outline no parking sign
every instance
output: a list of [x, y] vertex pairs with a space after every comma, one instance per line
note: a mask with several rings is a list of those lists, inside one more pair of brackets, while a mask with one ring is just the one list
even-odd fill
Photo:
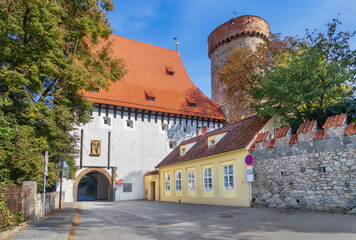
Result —
[[254, 157], [250, 154], [248, 154], [245, 158], [245, 163], [248, 165], [252, 165], [254, 161]]

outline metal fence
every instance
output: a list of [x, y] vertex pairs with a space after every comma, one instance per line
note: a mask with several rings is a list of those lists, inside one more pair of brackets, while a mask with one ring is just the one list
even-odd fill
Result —
[[[20, 223], [18, 222], [22, 219], [19, 217], [18, 216], [23, 214], [18, 214], [25, 209], [26, 209], [26, 205], [27, 203], [26, 198], [28, 195], [28, 191], [27, 191], [20, 186], [22, 185], [14, 185], [10, 184], [12, 185], [6, 185], [4, 189], [0, 189], [0, 194], [4, 196], [7, 208], [12, 216], [11, 222], [15, 224]], [[8, 221], [7, 223], [6, 218], [7, 214], [5, 209], [0, 209], [0, 229], [6, 228], [8, 225]]]

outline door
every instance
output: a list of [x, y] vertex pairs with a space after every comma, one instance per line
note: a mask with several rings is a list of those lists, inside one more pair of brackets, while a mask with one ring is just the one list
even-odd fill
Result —
[[151, 200], [154, 201], [155, 201], [155, 182], [151, 182]]

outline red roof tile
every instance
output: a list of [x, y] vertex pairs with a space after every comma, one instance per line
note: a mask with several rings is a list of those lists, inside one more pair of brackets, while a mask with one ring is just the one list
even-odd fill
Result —
[[277, 129], [274, 137], [275, 139], [278, 138], [286, 137], [291, 128], [290, 126], [288, 126], [281, 128]]
[[[176, 51], [155, 46], [115, 35], [111, 35], [109, 39], [112, 43], [113, 49], [112, 57], [124, 59], [128, 73], [124, 76], [123, 81], [119, 81], [111, 84], [108, 91], [100, 89], [99, 93], [94, 93], [88, 91], [84, 93], [89, 99], [96, 103], [107, 104], [169, 113], [176, 114], [181, 114], [222, 120], [226, 120], [220, 106], [212, 101], [199, 90], [190, 79], [182, 62], [179, 53]], [[156, 97], [154, 102], [148, 102], [143, 91], [149, 92], [153, 92]], [[195, 109], [191, 107], [186, 100], [187, 97], [196, 103]], [[174, 75], [171, 76], [166, 72], [168, 68], [175, 71]]]
[[153, 170], [155, 171], [151, 171], [144, 174], [144, 176], [155, 175], [159, 173], [158, 170]]
[[254, 142], [248, 150], [249, 151], [254, 151], [255, 149], [255, 144]]
[[274, 138], [272, 139], [271, 140], [268, 145], [267, 147], [269, 148], [273, 148], [275, 145], [275, 139]]
[[298, 141], [298, 136], [296, 133], [294, 136], [293, 134], [289, 142], [287, 143], [290, 144], [296, 144]]
[[262, 132], [258, 134], [255, 140], [256, 143], [265, 141], [270, 133], [269, 131], [265, 131], [267, 132]]
[[[207, 133], [199, 139], [195, 145], [183, 156], [180, 156], [180, 147], [183, 143], [184, 146], [189, 140], [183, 142], [178, 146], [161, 161], [157, 166], [161, 167], [178, 163], [200, 158], [237, 149], [246, 148], [256, 135], [270, 119], [270, 117], [264, 118], [262, 119], [257, 116], [251, 116], [253, 117], [246, 118], [240, 121], [215, 130]], [[208, 148], [208, 144], [207, 140], [209, 136], [221, 134], [227, 132], [225, 136], [212, 148]]]
[[319, 139], [323, 139], [325, 134], [325, 133], [324, 129], [320, 129], [320, 131], [319, 129], [314, 137], [314, 140]]
[[350, 123], [346, 129], [345, 134], [346, 135], [351, 135], [356, 133], [356, 123]]
[[155, 93], [154, 95], [153, 91], [149, 90], [145, 90], [145, 93], [147, 96], [148, 97], [156, 98]]
[[307, 121], [301, 124], [300, 125], [297, 131], [297, 134], [303, 133], [307, 133], [311, 131], [312, 131], [313, 127], [316, 125], [317, 121], [315, 120], [311, 121]]
[[340, 126], [345, 123], [347, 115], [343, 113], [343, 114], [336, 115], [328, 117], [323, 127], [326, 128], [332, 127], [335, 126]]

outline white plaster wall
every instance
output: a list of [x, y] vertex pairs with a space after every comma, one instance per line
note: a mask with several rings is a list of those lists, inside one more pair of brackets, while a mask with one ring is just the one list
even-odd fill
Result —
[[[74, 180], [63, 178], [62, 183], [62, 191], [66, 192], [65, 193], [65, 196], [64, 201], [67, 202], [73, 202], [73, 185], [75, 180]], [[58, 183], [56, 191], [57, 190], [58, 193], [60, 191], [60, 187]]]
[[[114, 182], [121, 178], [127, 183], [132, 183], [132, 192], [122, 192], [122, 187], [117, 187], [115, 195], [116, 201], [120, 200], [143, 199], [144, 195], [144, 186], [143, 175], [148, 171], [154, 170], [154, 168], [172, 149], [169, 148], [169, 142], [174, 141], [178, 144], [182, 141], [194, 137], [197, 125], [195, 120], [192, 127], [190, 119], [187, 124], [188, 128], [186, 133], [183, 131], [186, 121], [182, 118], [182, 125], [179, 125], [179, 119], [176, 120], [176, 125], [174, 125], [174, 118], [170, 119], [169, 127], [168, 131], [163, 131], [161, 126], [162, 122], [160, 115], [156, 124], [155, 121], [155, 116], [152, 116], [149, 123], [147, 114], [142, 122], [142, 115], [138, 114], [137, 120], [135, 120], [135, 114], [131, 112], [131, 118], [134, 122], [134, 129], [131, 129], [126, 126], [126, 121], [129, 113], [125, 112], [122, 120], [120, 111], [118, 111], [115, 119], [114, 117], [113, 110], [109, 110], [109, 115], [111, 122], [111, 126], [104, 125], [105, 109], [102, 109], [100, 117], [97, 108], [93, 111], [93, 118], [88, 124], [78, 127], [78, 129], [74, 134], [80, 135], [80, 130], [84, 129], [83, 146], [83, 169], [79, 169], [76, 174], [77, 175], [86, 168], [91, 167], [102, 167], [111, 175], [111, 169], [106, 169], [108, 161], [108, 132], [111, 131], [111, 136], [110, 167], [117, 167], [117, 177]], [[90, 155], [91, 140], [101, 140], [101, 155], [97, 157]], [[214, 130], [213, 125], [211, 122], [208, 131]], [[79, 167], [80, 161], [79, 156], [76, 163]], [[166, 116], [163, 123], [167, 123], [168, 119]], [[197, 126], [202, 127], [201, 120]], [[218, 128], [218, 124], [216, 124], [214, 129]], [[204, 121], [204, 126], [209, 125]]]

